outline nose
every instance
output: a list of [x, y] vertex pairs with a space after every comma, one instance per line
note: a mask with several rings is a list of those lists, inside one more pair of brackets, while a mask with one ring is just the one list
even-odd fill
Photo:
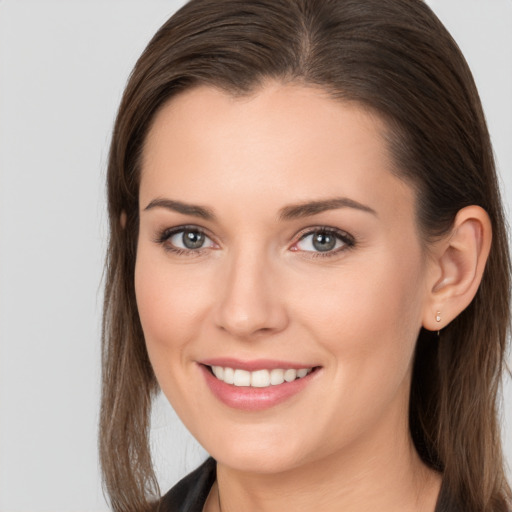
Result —
[[277, 333], [285, 329], [289, 321], [286, 307], [279, 289], [279, 279], [276, 279], [276, 270], [271, 263], [260, 255], [253, 254], [249, 255], [239, 254], [226, 263], [226, 268], [222, 278], [220, 299], [217, 303], [215, 313], [215, 320], [217, 327], [238, 338], [245, 339], [264, 334], [272, 334]]

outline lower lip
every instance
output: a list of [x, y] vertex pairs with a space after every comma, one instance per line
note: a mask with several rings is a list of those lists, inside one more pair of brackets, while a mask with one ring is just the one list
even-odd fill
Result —
[[261, 411], [275, 406], [284, 402], [304, 389], [317, 374], [317, 369], [302, 378], [299, 378], [291, 382], [285, 382], [279, 385], [272, 385], [264, 388], [248, 387], [240, 387], [226, 383], [218, 379], [210, 372], [209, 368], [203, 365], [199, 366], [205, 377], [206, 383], [214, 395], [223, 403], [231, 408], [248, 411]]

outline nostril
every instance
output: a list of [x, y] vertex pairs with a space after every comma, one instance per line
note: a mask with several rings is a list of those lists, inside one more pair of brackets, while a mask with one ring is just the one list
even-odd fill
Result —
[[226, 302], [219, 304], [216, 314], [216, 324], [220, 329], [238, 337], [243, 337], [267, 335], [280, 331], [286, 327], [288, 323], [288, 317], [285, 309], [278, 299], [274, 301], [259, 301], [253, 297], [251, 300]]

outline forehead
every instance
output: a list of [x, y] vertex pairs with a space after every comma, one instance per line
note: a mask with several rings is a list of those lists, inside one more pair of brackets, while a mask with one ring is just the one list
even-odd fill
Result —
[[335, 195], [347, 196], [357, 201], [378, 204], [384, 200], [410, 199], [411, 190], [394, 175], [393, 163], [385, 141], [386, 126], [380, 118], [357, 104], [335, 100], [322, 90], [293, 84], [269, 83], [249, 95], [238, 97], [212, 87], [200, 86], [180, 94], [164, 105], [156, 115], [147, 137], [143, 153], [141, 183], [141, 205], [164, 193], [184, 195], [193, 202], [207, 204], [215, 198], [250, 203], [252, 199], [279, 207], [278, 203], [307, 200]]
[[[166, 137], [179, 125], [181, 129], [173, 134], [179, 136], [180, 132], [193, 131], [203, 128], [214, 128], [224, 130], [219, 135], [233, 135], [233, 132], [245, 134], [251, 133], [251, 145], [258, 141], [257, 136], [267, 133], [269, 137], [277, 130], [284, 130], [282, 135], [288, 134], [296, 121], [294, 135], [313, 140], [319, 135], [324, 139], [330, 133], [333, 139], [350, 135], [355, 138], [360, 132], [350, 128], [347, 123], [354, 123], [377, 136], [386, 134], [387, 129], [386, 124], [378, 115], [358, 103], [335, 99], [322, 88], [289, 83], [285, 84], [274, 81], [268, 81], [249, 93], [236, 95], [217, 87], [201, 85], [188, 89], [171, 98], [156, 113], [145, 142], [144, 158], [150, 156], [154, 147], [149, 147], [161, 137]], [[202, 133], [203, 143], [209, 142]]]

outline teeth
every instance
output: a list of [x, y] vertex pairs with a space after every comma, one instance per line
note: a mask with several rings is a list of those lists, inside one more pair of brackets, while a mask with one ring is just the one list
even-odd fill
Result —
[[212, 366], [212, 371], [216, 378], [228, 384], [232, 384], [239, 387], [254, 387], [261, 388], [268, 387], [272, 385], [279, 385], [285, 382], [291, 382], [299, 378], [303, 378], [311, 372], [313, 368], [289, 369], [274, 369], [270, 370], [264, 369], [251, 372], [244, 370], [218, 366]]
[[234, 372], [234, 380], [233, 384], [240, 387], [243, 386], [250, 386], [251, 382], [251, 373], [248, 371], [242, 370], [237, 368]]
[[224, 374], [224, 368], [219, 366], [214, 366], [213, 365], [212, 370], [214, 374], [219, 380], [223, 380]]
[[278, 385], [283, 383], [284, 381], [284, 370], [280, 369], [272, 369], [270, 373], [270, 383], [273, 385]]
[[251, 373], [251, 387], [268, 387], [270, 384], [270, 372], [267, 370], [259, 370]]
[[234, 383], [234, 370], [231, 368], [226, 367], [228, 368], [223, 368], [223, 378], [221, 379], [218, 380], [223, 380], [225, 383], [232, 384]]
[[297, 377], [300, 378], [301, 378], [305, 377], [308, 373], [308, 369], [301, 369], [297, 370]]
[[287, 369], [284, 373], [284, 379], [286, 382], [290, 382], [294, 381], [297, 377], [297, 370], [293, 369]]

